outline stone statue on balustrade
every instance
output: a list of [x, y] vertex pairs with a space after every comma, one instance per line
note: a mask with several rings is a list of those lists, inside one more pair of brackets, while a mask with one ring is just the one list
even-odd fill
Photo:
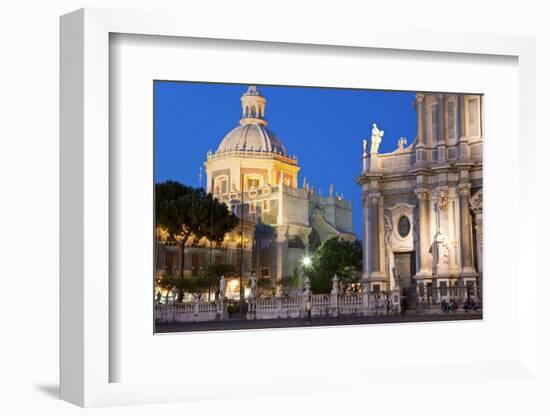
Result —
[[221, 300], [225, 299], [226, 295], [226, 280], [224, 275], [222, 275], [220, 279], [219, 286], [219, 294]]
[[311, 295], [311, 282], [308, 276], [307, 275], [304, 281], [304, 290], [303, 295], [307, 296]]
[[339, 279], [337, 275], [335, 274], [332, 279], [332, 286], [331, 295], [338, 295], [339, 293]]
[[257, 294], [257, 278], [255, 273], [252, 273], [250, 280], [251, 284], [251, 286], [250, 297], [255, 298], [256, 298]]

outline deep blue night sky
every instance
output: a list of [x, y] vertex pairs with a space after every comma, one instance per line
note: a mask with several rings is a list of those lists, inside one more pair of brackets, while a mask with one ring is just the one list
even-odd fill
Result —
[[[328, 195], [329, 186], [333, 182], [336, 192], [344, 194], [344, 199], [351, 199], [354, 212], [354, 228], [359, 238], [363, 239], [361, 228], [361, 206], [360, 189], [355, 182], [361, 168], [362, 140], [370, 138], [373, 121], [385, 132], [379, 151], [386, 152], [396, 149], [398, 137], [405, 136], [410, 144], [416, 135], [416, 115], [413, 105], [414, 93], [385, 91], [269, 86], [259, 86], [260, 91], [267, 100], [266, 115], [268, 126], [281, 140], [289, 153], [298, 157], [300, 187], [304, 176], [308, 177], [308, 182], [324, 195]], [[154, 81], [155, 109], [155, 133], [156, 181], [175, 180], [193, 186], [199, 186], [199, 170], [205, 160], [207, 149], [216, 150], [223, 137], [238, 124], [241, 114], [240, 96], [246, 91], [247, 85]], [[203, 172], [203, 186], [207, 180]]]

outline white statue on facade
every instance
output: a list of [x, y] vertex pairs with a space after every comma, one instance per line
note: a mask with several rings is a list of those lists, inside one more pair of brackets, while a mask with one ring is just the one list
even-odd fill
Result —
[[377, 123], [373, 123], [373, 126], [371, 134], [371, 153], [378, 153], [378, 149], [385, 131], [379, 130], [376, 124]]
[[432, 255], [432, 266], [434, 271], [437, 271], [438, 268], [445, 268], [449, 263], [449, 248], [446, 236], [438, 230], [434, 237], [434, 239], [429, 251]]
[[403, 150], [407, 144], [407, 139], [405, 137], [401, 137], [398, 141], [398, 148], [399, 150]]
[[332, 198], [334, 194], [334, 185], [332, 184], [330, 184], [329, 191], [329, 197], [331, 197]]

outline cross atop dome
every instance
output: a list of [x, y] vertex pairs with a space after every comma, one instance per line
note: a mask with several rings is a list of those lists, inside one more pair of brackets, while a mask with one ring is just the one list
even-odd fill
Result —
[[265, 119], [265, 113], [266, 99], [261, 94], [257, 86], [251, 85], [248, 88], [241, 98], [242, 108], [242, 117], [240, 121], [240, 125], [251, 124], [261, 124], [265, 126], [267, 125], [267, 121]]

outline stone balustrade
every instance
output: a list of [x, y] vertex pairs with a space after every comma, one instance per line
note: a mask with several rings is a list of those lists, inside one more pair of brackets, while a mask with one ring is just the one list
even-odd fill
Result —
[[[319, 294], [310, 296], [278, 297], [247, 299], [248, 310], [245, 319], [287, 319], [306, 318], [308, 308], [311, 308], [311, 317], [362, 316], [379, 315], [393, 312], [387, 310], [386, 294], [357, 294], [331, 295]], [[182, 322], [202, 322], [228, 319], [227, 301], [223, 300], [205, 302], [204, 301], [172, 304], [155, 304], [155, 319], [157, 323]]]
[[[335, 275], [332, 280], [333, 286], [330, 294], [312, 294], [310, 290], [310, 282], [306, 279], [304, 291], [299, 295], [287, 297], [286, 296], [258, 297], [252, 296], [247, 299], [247, 307], [246, 320], [306, 318], [311, 310], [311, 317], [363, 316], [397, 313], [401, 313], [398, 297], [392, 298], [390, 293], [371, 293], [365, 292], [359, 293], [341, 294], [339, 288], [339, 278]], [[228, 319], [227, 299], [223, 295], [217, 301], [198, 301], [185, 303], [167, 304], [155, 304], [155, 319], [157, 323], [172, 322], [200, 322]]]
[[197, 301], [199, 302], [193, 302], [170, 304], [155, 304], [155, 320], [157, 323], [176, 322], [196, 322], [213, 321], [219, 319], [222, 314], [219, 307], [218, 302], [213, 301], [207, 302]]

